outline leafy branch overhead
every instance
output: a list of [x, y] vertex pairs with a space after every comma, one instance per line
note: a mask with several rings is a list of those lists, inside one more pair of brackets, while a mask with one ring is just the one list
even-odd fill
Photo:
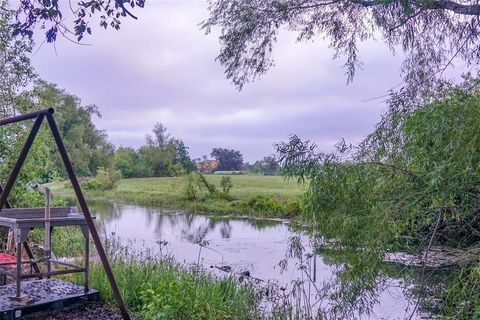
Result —
[[[101, 0], [79, 1], [39, 0], [20, 0], [16, 11], [16, 23], [15, 25], [16, 33], [25, 36], [32, 36], [35, 28], [39, 27], [46, 30], [46, 38], [47, 42], [55, 42], [59, 33], [65, 37], [75, 36], [77, 41], [81, 41], [85, 33], [91, 34], [92, 30], [90, 25], [90, 21], [95, 15], [99, 15], [99, 23], [101, 27], [106, 28], [110, 27], [119, 30], [121, 23], [121, 18], [126, 17], [137, 19], [131, 10], [137, 7], [144, 7], [145, 0]], [[73, 31], [69, 26], [65, 24], [65, 18], [69, 14], [73, 15], [74, 23]]]
[[[406, 84], [417, 89], [429, 88], [434, 81], [444, 76], [444, 71], [454, 62], [462, 63], [466, 71], [478, 75], [480, 59], [479, 23], [480, 5], [477, 0], [454, 1], [449, 0], [209, 0], [209, 17], [201, 23], [202, 30], [209, 34], [213, 28], [219, 28], [221, 49], [217, 59], [224, 67], [226, 75], [239, 89], [268, 71], [274, 64], [272, 52], [280, 30], [296, 31], [299, 41], [307, 41], [322, 38], [329, 42], [335, 58], [342, 57], [345, 61], [347, 80], [351, 81], [362, 64], [359, 54], [359, 43], [371, 39], [382, 39], [393, 53], [403, 51], [404, 58], [401, 70]], [[68, 38], [72, 35], [78, 42], [87, 34], [92, 33], [92, 21], [97, 18], [101, 27], [119, 29], [123, 18], [135, 18], [134, 9], [145, 6], [145, 0], [103, 0], [77, 1], [64, 2], [57, 0], [19, 0], [16, 10], [15, 33], [30, 37], [37, 26], [46, 31], [46, 41], [51, 42], [55, 41], [59, 33]], [[67, 25], [68, 15], [73, 15], [73, 26]]]
[[444, 71], [453, 61], [458, 60], [467, 65], [471, 72], [478, 72], [478, 65], [480, 61], [479, 22], [480, 6], [477, 0], [471, 0], [458, 2], [446, 0], [275, 0], [271, 1], [259, 0], [210, 0], [210, 17], [202, 23], [202, 27], [208, 34], [215, 26], [220, 28], [221, 51], [217, 58], [226, 70], [226, 74], [238, 88], [268, 71], [273, 65], [272, 50], [280, 30], [289, 30], [297, 33], [299, 42], [322, 38], [327, 40], [334, 51], [334, 57], [344, 57], [348, 81], [352, 80], [361, 63], [359, 55], [359, 43], [369, 39], [382, 38], [393, 54], [400, 49], [405, 54], [402, 69], [406, 83], [416, 85], [426, 85], [432, 81], [442, 77]]

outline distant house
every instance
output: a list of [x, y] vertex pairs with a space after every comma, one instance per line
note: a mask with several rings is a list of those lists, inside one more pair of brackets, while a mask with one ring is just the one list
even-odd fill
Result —
[[197, 164], [197, 172], [204, 173], [213, 173], [217, 167], [218, 165], [217, 161], [215, 160], [205, 160]]

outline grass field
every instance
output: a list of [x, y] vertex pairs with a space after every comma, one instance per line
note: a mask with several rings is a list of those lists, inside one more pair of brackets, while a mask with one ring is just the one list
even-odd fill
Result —
[[[252, 215], [278, 217], [292, 217], [298, 215], [301, 211], [301, 197], [305, 188], [294, 181], [285, 181], [281, 176], [231, 175], [233, 186], [227, 198], [213, 197], [209, 196], [207, 191], [201, 191], [197, 199], [193, 200], [188, 199], [185, 192], [186, 177], [141, 178], [123, 179], [115, 189], [110, 191], [85, 191], [87, 197], [119, 201], [149, 206], [167, 206], [192, 212], [226, 213], [233, 214]], [[69, 182], [54, 182], [48, 185], [56, 195], [72, 194], [73, 190], [69, 187]], [[220, 189], [221, 175], [207, 175], [206, 179]]]

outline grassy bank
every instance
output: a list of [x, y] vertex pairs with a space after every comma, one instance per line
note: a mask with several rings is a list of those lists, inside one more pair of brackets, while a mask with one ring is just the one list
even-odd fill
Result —
[[[197, 268], [181, 266], [169, 260], [157, 261], [140, 261], [132, 259], [127, 261], [116, 260], [112, 262], [112, 268], [128, 309], [145, 319], [258, 319], [262, 318], [259, 303], [261, 299], [257, 299], [258, 289], [251, 285], [243, 285], [233, 278], [215, 279], [203, 270]], [[101, 264], [95, 262], [90, 269], [91, 286], [100, 291], [102, 299], [108, 303], [114, 303], [115, 299], [113, 295]]]
[[[171, 257], [154, 255], [150, 250], [138, 251], [128, 246], [122, 246], [117, 239], [110, 239], [105, 246], [110, 259], [110, 263], [127, 308], [131, 313], [146, 320], [174, 319], [221, 320], [227, 319], [246, 320], [250, 319], [283, 320], [312, 319], [305, 316], [304, 311], [294, 306], [292, 302], [292, 294], [282, 291], [274, 284], [259, 283], [255, 279], [233, 273], [226, 273], [224, 277], [215, 276], [202, 266], [194, 264], [180, 264]], [[116, 300], [99, 259], [92, 259], [89, 272], [90, 286], [99, 291], [103, 303], [115, 307]], [[66, 280], [83, 284], [83, 274], [70, 274], [62, 277]]]
[[[115, 189], [108, 191], [98, 191], [84, 190], [87, 197], [119, 201], [148, 206], [169, 206], [191, 212], [225, 213], [274, 217], [292, 217], [298, 215], [301, 211], [300, 199], [304, 190], [302, 186], [293, 181], [285, 181], [282, 177], [276, 176], [237, 175], [231, 177], [233, 185], [227, 197], [211, 197], [206, 190], [200, 190], [195, 200], [189, 199], [185, 192], [187, 182], [185, 177], [139, 178], [123, 179]], [[73, 194], [70, 183], [57, 181], [48, 185], [56, 195], [69, 195]], [[220, 188], [221, 175], [210, 175], [205, 177], [208, 182]]]

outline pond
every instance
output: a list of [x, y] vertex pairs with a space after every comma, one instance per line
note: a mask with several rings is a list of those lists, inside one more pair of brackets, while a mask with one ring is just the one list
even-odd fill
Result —
[[[224, 273], [213, 266], [230, 266], [233, 272], [249, 271], [251, 276], [266, 282], [276, 282], [281, 286], [288, 288], [294, 280], [303, 278], [296, 259], [290, 258], [286, 267], [282, 269], [279, 264], [286, 257], [291, 237], [301, 239], [307, 253], [313, 251], [308, 237], [302, 233], [291, 229], [287, 220], [262, 219], [173, 212], [160, 208], [150, 208], [113, 202], [95, 200], [89, 202], [91, 212], [96, 216], [96, 225], [101, 236], [109, 238], [118, 238], [122, 244], [141, 250], [150, 249], [160, 254], [160, 243], [168, 244], [161, 249], [161, 255], [172, 255], [179, 263], [199, 263], [220, 275]], [[399, 284], [402, 279], [390, 279], [389, 286], [378, 294], [378, 302], [374, 304], [371, 315], [362, 318], [375, 319], [399, 319], [410, 318], [415, 302], [408, 298]], [[310, 263], [310, 268], [314, 266], [317, 286], [332, 277], [334, 267], [326, 264], [321, 256], [315, 256], [315, 264]], [[421, 319], [420, 315], [416, 314], [410, 319]]]

